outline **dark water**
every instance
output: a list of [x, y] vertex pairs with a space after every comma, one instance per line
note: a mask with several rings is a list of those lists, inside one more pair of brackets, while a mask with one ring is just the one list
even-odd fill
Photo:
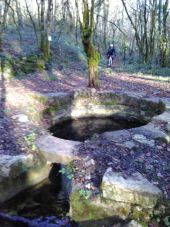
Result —
[[66, 184], [63, 183], [63, 176], [59, 171], [62, 165], [54, 163], [51, 169], [48, 179], [34, 187], [31, 188], [23, 192], [1, 205], [0, 210], [0, 227], [28, 227], [26, 226], [33, 227], [62, 227], [60, 226], [73, 227], [78, 225], [72, 221], [68, 217], [67, 219], [67, 214], [69, 210], [69, 200], [68, 189], [64, 186], [69, 185], [69, 182]]
[[91, 138], [96, 134], [99, 134], [108, 131], [113, 131], [138, 127], [144, 124], [140, 123], [142, 122], [123, 120], [117, 120], [107, 117], [109, 118], [82, 118], [74, 120], [68, 120], [57, 124], [51, 127], [49, 130], [53, 135], [59, 138], [76, 141], [84, 141]]

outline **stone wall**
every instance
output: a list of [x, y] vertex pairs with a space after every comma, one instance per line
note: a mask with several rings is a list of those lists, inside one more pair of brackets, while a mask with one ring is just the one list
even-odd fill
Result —
[[111, 116], [119, 119], [120, 118], [139, 121], [142, 123], [146, 123], [150, 121], [152, 117], [159, 114], [163, 112], [165, 108], [164, 103], [158, 100], [157, 101], [150, 99], [146, 99], [136, 96], [125, 94], [116, 94], [110, 91], [110, 92], [77, 91], [73, 93], [58, 93], [48, 94], [43, 97], [46, 99], [46, 105], [45, 109], [43, 113], [43, 117], [49, 119], [51, 124], [53, 124], [72, 118], [72, 119], [86, 117], [100, 117]]

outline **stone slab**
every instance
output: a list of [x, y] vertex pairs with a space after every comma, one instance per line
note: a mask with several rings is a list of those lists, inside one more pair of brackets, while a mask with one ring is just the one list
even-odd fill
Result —
[[41, 137], [37, 140], [36, 144], [40, 152], [46, 160], [50, 162], [54, 162], [63, 164], [67, 164], [73, 160], [77, 158], [76, 157], [73, 153], [74, 150], [76, 150], [76, 148], [81, 142], [72, 141], [70, 140], [66, 140], [55, 137], [51, 135], [46, 135]]
[[46, 164], [46, 163], [42, 158], [32, 154], [24, 154], [15, 156], [5, 155], [1, 155], [0, 164], [0, 203], [2, 203], [11, 198], [20, 192], [26, 189], [31, 186], [35, 185], [39, 183], [48, 177], [50, 170], [50, 166]]
[[108, 140], [109, 141], [117, 143], [120, 143], [125, 142], [130, 140], [131, 138], [130, 132], [127, 130], [117, 130], [119, 131], [108, 132], [102, 133], [102, 137]]
[[123, 176], [122, 173], [113, 172], [111, 168], [108, 168], [106, 172], [103, 177], [101, 188], [102, 190], [102, 194], [105, 199], [107, 199], [119, 202], [130, 203], [136, 205], [138, 205], [145, 208], [151, 208], [155, 207], [158, 202], [162, 197], [162, 193], [159, 188], [158, 188], [154, 185], [151, 183], [139, 173], [134, 174], [133, 176], [129, 177], [126, 180]]

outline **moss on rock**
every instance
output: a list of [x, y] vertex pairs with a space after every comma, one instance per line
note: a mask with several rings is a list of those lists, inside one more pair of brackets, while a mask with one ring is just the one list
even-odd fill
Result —
[[124, 204], [124, 206], [123, 207], [121, 202], [119, 203], [103, 199], [100, 195], [98, 195], [93, 198], [86, 198], [83, 196], [81, 196], [79, 191], [74, 191], [71, 195], [70, 201], [71, 209], [70, 215], [74, 220], [79, 221], [101, 220], [102, 219], [110, 218], [115, 219], [113, 218], [118, 217], [123, 220], [127, 218], [130, 214], [131, 208], [130, 204]]
[[9, 58], [5, 56], [1, 59], [0, 63], [1, 65], [0, 70], [1, 74], [3, 72], [6, 77], [20, 76], [24, 76], [27, 74], [32, 73], [36, 71], [41, 72], [45, 69], [45, 62], [40, 55], [31, 55], [29, 56], [23, 56], [19, 58]]

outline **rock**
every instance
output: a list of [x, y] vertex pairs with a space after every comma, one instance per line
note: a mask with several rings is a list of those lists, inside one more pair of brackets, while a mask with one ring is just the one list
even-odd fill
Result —
[[154, 166], [150, 164], [145, 164], [145, 169], [148, 171], [150, 171], [154, 169]]
[[25, 123], [29, 122], [28, 116], [24, 114], [17, 114], [19, 115], [14, 115], [12, 118], [17, 120], [22, 123]]
[[93, 186], [91, 183], [89, 183], [85, 185], [86, 188], [90, 190]]
[[[23, 154], [23, 155], [12, 156], [8, 155], [1, 155], [0, 164], [0, 176], [9, 177], [11, 175], [15, 175], [15, 171], [14, 170], [22, 165], [22, 168], [18, 168], [21, 170], [19, 171], [24, 171], [24, 167], [23, 167], [25, 164], [25, 168], [28, 168], [34, 165], [35, 164], [34, 160], [34, 156], [32, 154], [26, 155]], [[19, 174], [18, 170], [17, 173]]]
[[168, 111], [170, 110], [166, 111], [160, 115], [154, 117], [153, 119], [157, 121], [162, 121], [163, 122], [170, 123], [170, 111]]
[[170, 123], [168, 123], [166, 127], [168, 133], [170, 136]]
[[89, 157], [84, 160], [85, 161], [84, 165], [85, 167], [89, 167], [93, 165], [95, 165], [95, 163], [94, 159], [89, 159]]
[[152, 184], [139, 173], [137, 173], [130, 177], [126, 179], [123, 177], [122, 173], [118, 173], [112, 172], [111, 168], [109, 168], [106, 172], [103, 177], [101, 188], [104, 200], [105, 199], [107, 199], [119, 202], [130, 203], [136, 205], [138, 205], [144, 208], [153, 208], [159, 201], [162, 197], [162, 193], [161, 192], [157, 187]]
[[[99, 196], [95, 196], [93, 199], [89, 198], [84, 198], [84, 197], [80, 195], [80, 191], [73, 191], [70, 198], [70, 216], [71, 216], [73, 220], [80, 222], [86, 221], [90, 221], [90, 223], [95, 220], [96, 223], [96, 220], [111, 218], [113, 219], [115, 216], [115, 218], [119, 217], [124, 220], [127, 218], [131, 211], [131, 208], [130, 204], [125, 204], [121, 202], [105, 201]], [[85, 189], [88, 190], [90, 189]], [[109, 226], [111, 225], [106, 225]]]
[[122, 146], [129, 149], [132, 149], [137, 146], [135, 144], [133, 141], [126, 141], [128, 142], [124, 142], [124, 143], [120, 145]]
[[46, 163], [40, 156], [31, 154], [22, 154], [20, 155], [15, 156], [5, 155], [1, 155], [0, 164], [0, 203], [4, 202], [18, 193], [24, 190], [29, 187], [41, 182], [42, 181], [48, 177], [50, 170], [50, 166], [46, 164]]
[[136, 141], [142, 144], [144, 144], [152, 147], [155, 146], [155, 141], [151, 139], [150, 140], [145, 137], [144, 135], [137, 134], [132, 137], [135, 141]]
[[170, 99], [166, 98], [165, 97], [162, 101], [164, 102], [166, 110], [170, 110]]
[[[138, 222], [134, 220], [131, 221], [131, 222], [126, 225], [126, 227], [144, 227], [144, 225], [139, 223], [140, 222]], [[146, 226], [146, 225], [145, 224], [145, 226]]]
[[166, 138], [166, 134], [158, 128], [153, 125], [155, 124], [150, 123], [148, 124], [147, 125], [136, 128], [131, 129], [131, 133], [132, 132], [135, 134], [141, 134], [148, 138], [155, 139], [159, 139]]
[[106, 132], [102, 134], [103, 138], [105, 138], [109, 141], [117, 143], [127, 142], [125, 141], [130, 140], [131, 136], [130, 137], [130, 132], [127, 130], [117, 130], [119, 131], [107, 132]]
[[77, 159], [77, 158], [73, 153], [74, 150], [76, 150], [77, 145], [82, 144], [79, 142], [61, 139], [58, 138], [50, 135], [46, 135], [41, 137], [36, 141], [36, 144], [40, 152], [47, 161], [59, 163], [63, 164], [67, 164], [73, 160]]
[[[109, 218], [113, 219], [114, 217], [119, 218], [124, 220], [128, 218], [130, 219], [148, 220], [155, 207], [158, 203], [162, 197], [162, 193], [159, 189], [144, 178], [143, 178], [141, 174], [137, 173], [127, 179], [124, 179], [121, 173], [113, 173], [112, 168], [108, 168], [103, 178], [101, 189], [97, 191], [93, 197], [85, 198], [80, 194], [80, 190], [82, 186], [78, 187], [74, 186], [71, 193], [70, 200], [70, 216], [76, 221], [89, 221]], [[86, 189], [82, 189], [84, 193], [91, 191], [92, 186], [91, 183], [88, 183], [85, 185]], [[136, 222], [131, 222], [129, 226], [134, 226], [131, 224], [136, 224]]]
[[89, 175], [90, 176], [85, 176], [85, 180], [91, 180], [91, 176]]

